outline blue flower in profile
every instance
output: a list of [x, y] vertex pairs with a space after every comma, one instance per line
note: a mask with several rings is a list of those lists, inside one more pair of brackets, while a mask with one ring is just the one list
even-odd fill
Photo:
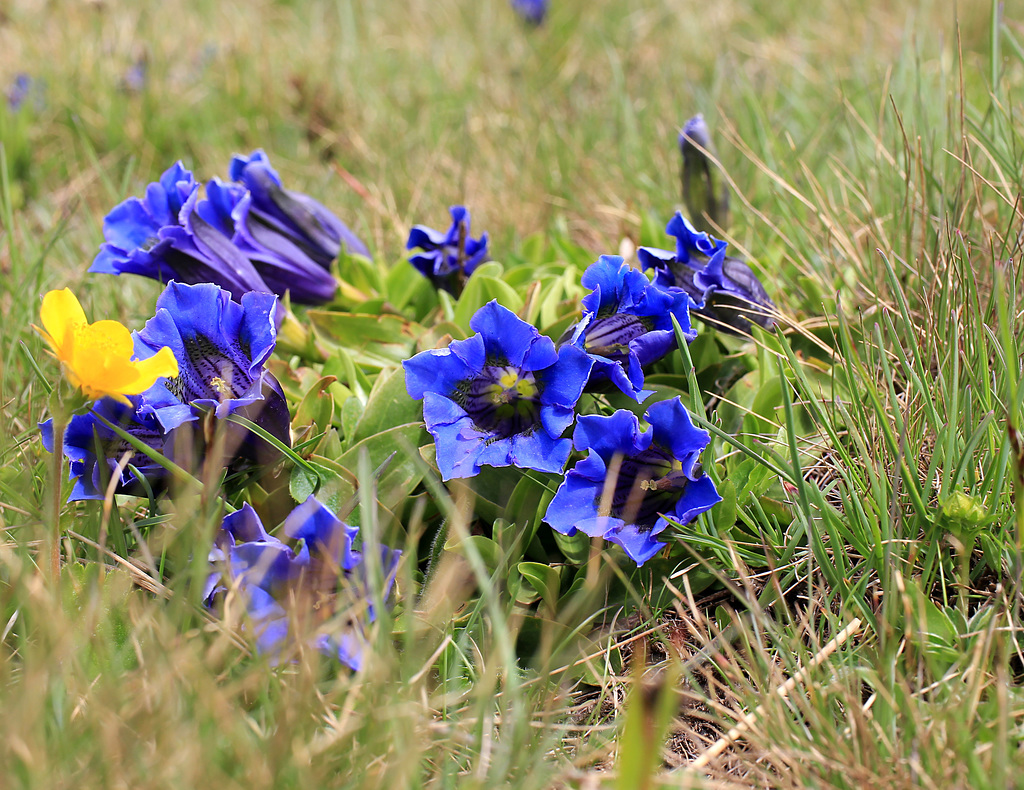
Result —
[[180, 161], [162, 174], [161, 178], [147, 187], [144, 198], [130, 198], [117, 206], [104, 218], [103, 229], [105, 241], [89, 270], [94, 273], [135, 274], [166, 282], [173, 280], [186, 284], [214, 283], [229, 291], [236, 300], [249, 291], [271, 291], [252, 264], [221, 230], [196, 213], [200, 186]]
[[667, 225], [666, 232], [677, 239], [676, 252], [641, 246], [638, 257], [644, 269], [654, 269], [656, 283], [665, 287], [678, 287], [685, 291], [696, 304], [693, 313], [715, 327], [731, 334], [749, 334], [753, 323], [769, 330], [774, 324], [775, 305], [754, 273], [746, 263], [726, 254], [727, 244], [696, 229], [678, 212]]
[[322, 304], [331, 300], [337, 289], [337, 283], [328, 266], [324, 266], [293, 241], [290, 233], [285, 233], [260, 219], [258, 213], [251, 210], [252, 196], [244, 186], [236, 183], [225, 183], [215, 178], [206, 184], [206, 199], [199, 201], [196, 207], [197, 214], [212, 226], [218, 229], [253, 266], [271, 292], [282, 295], [287, 291], [292, 302], [303, 304]]
[[[270, 293], [252, 292], [243, 295], [240, 304], [233, 301], [228, 292], [211, 284], [188, 285], [171, 281], [156, 302], [156, 314], [135, 337], [137, 353], [147, 355], [164, 346], [170, 347], [180, 367], [177, 378], [162, 380], [142, 394], [140, 414], [154, 416], [165, 431], [170, 431], [209, 412], [220, 419], [234, 412], [252, 421], [286, 445], [290, 445], [289, 412], [279, 382], [263, 367], [276, 345], [276, 297]], [[225, 428], [228, 435], [227, 452], [261, 462], [276, 457], [276, 451], [242, 427], [229, 422]]]
[[711, 228], [705, 217], [720, 228], [727, 228], [729, 221], [729, 192], [724, 180], [720, 178], [717, 165], [711, 159], [714, 155], [710, 132], [701, 113], [687, 120], [679, 135], [679, 143], [682, 159], [680, 175], [683, 201], [691, 215], [702, 228]]
[[[684, 525], [722, 500], [713, 483], [700, 467], [697, 458], [710, 441], [709, 433], [694, 427], [679, 397], [653, 404], [644, 416], [651, 428], [641, 432], [637, 416], [621, 409], [610, 416], [588, 415], [578, 419], [572, 440], [577, 450], [588, 451], [588, 455], [569, 470], [549, 506], [544, 519], [554, 530], [573, 536], [579, 530], [592, 537], [602, 537], [621, 546], [630, 558], [640, 566], [667, 544], [656, 539], [672, 521]], [[602, 513], [602, 504], [607, 501], [607, 510]]]
[[530, 24], [537, 26], [543, 23], [549, 8], [549, 0], [511, 0], [511, 5], [513, 9], [522, 19]]
[[235, 156], [230, 163], [229, 178], [244, 185], [248, 192], [247, 198], [238, 205], [235, 220], [240, 232], [264, 247], [280, 252], [287, 258], [297, 249], [324, 269], [329, 269], [332, 262], [342, 251], [369, 257], [369, 251], [363, 242], [325, 206], [307, 195], [284, 189], [279, 176], [262, 150], [256, 150], [249, 157]]
[[644, 367], [660, 359], [677, 346], [672, 320], [674, 315], [689, 342], [697, 336], [690, 323], [689, 310], [692, 302], [686, 293], [678, 289], [666, 289], [652, 283], [639, 271], [626, 264], [620, 256], [602, 256], [581, 276], [582, 285], [592, 291], [582, 299], [582, 320], [570, 330], [569, 342], [585, 350], [595, 362], [590, 381], [608, 379], [626, 394], [641, 402], [652, 392], [643, 390]]
[[571, 441], [560, 436], [573, 420], [575, 407], [592, 370], [593, 360], [578, 347], [567, 344], [557, 350], [552, 340], [493, 300], [475, 313], [469, 325], [477, 334], [463, 341], [454, 341], [445, 349], [425, 351], [404, 362], [408, 394], [415, 399], [423, 399], [425, 427], [435, 439], [437, 463], [443, 479], [475, 476], [483, 465], [518, 467], [560, 473], [571, 449]]
[[486, 232], [478, 239], [470, 237], [470, 213], [464, 206], [452, 206], [449, 210], [452, 217], [452, 225], [445, 234], [422, 225], [412, 227], [405, 249], [421, 251], [409, 257], [410, 263], [436, 286], [458, 297], [466, 281], [479, 264], [489, 259], [488, 236]]
[[[298, 549], [267, 533], [255, 511], [248, 504], [225, 517], [208, 559], [216, 568], [207, 581], [203, 600], [211, 608], [234, 592], [243, 601], [256, 639], [257, 649], [277, 663], [286, 649], [290, 625], [298, 622], [314, 632], [313, 644], [320, 652], [333, 656], [354, 670], [360, 669], [365, 642], [365, 622], [375, 619], [363, 555], [352, 548], [359, 529], [345, 524], [311, 495], [287, 517], [282, 528], [286, 537], [301, 542]], [[386, 599], [394, 580], [401, 552], [381, 546], [381, 558], [384, 586], [381, 597]]]
[[[68, 501], [103, 499], [110, 476], [119, 474], [115, 494], [145, 495], [148, 489], [156, 494], [164, 489], [166, 471], [146, 455], [138, 452], [104, 423], [100, 417], [118, 426], [157, 452], [164, 453], [167, 437], [162, 427], [154, 417], [138, 414], [140, 398], [132, 395], [130, 407], [110, 398], [105, 398], [95, 401], [88, 413], [72, 416], [65, 432], [63, 452], [70, 462], [69, 479], [75, 482]], [[52, 420], [47, 420], [40, 424], [43, 444], [47, 451], [54, 452]], [[119, 473], [118, 466], [125, 454], [131, 454], [130, 463], [146, 481], [145, 486], [127, 466]]]

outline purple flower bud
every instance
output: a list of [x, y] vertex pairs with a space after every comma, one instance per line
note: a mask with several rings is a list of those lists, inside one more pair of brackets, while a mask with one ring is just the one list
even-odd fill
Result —
[[710, 133], [702, 115], [698, 114], [687, 121], [679, 135], [679, 143], [682, 156], [681, 173], [682, 197], [689, 213], [698, 229], [711, 231], [714, 227], [727, 228], [729, 220], [729, 192], [724, 180], [720, 178], [717, 167], [708, 156], [714, 156]]

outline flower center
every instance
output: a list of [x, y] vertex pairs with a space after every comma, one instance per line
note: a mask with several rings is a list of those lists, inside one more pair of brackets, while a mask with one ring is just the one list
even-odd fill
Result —
[[619, 361], [628, 357], [630, 342], [653, 329], [653, 322], [648, 318], [628, 314], [616, 313], [611, 315], [594, 320], [586, 330], [584, 336], [584, 348], [589, 353]]
[[494, 439], [502, 439], [532, 430], [536, 426], [540, 409], [540, 389], [532, 372], [519, 370], [509, 365], [487, 365], [477, 378], [463, 382], [459, 389], [465, 395], [459, 399], [476, 426], [481, 431], [494, 434]]
[[208, 399], [221, 400], [242, 397], [254, 383], [240, 363], [224, 352], [232, 349], [223, 349], [205, 336], [199, 334], [183, 339], [185, 355], [178, 378], [168, 380], [167, 388], [185, 404], [198, 399]]
[[642, 453], [622, 460], [612, 499], [610, 514], [629, 523], [635, 523], [644, 532], [653, 527], [660, 513], [668, 512], [680, 497], [690, 481], [683, 472], [681, 462], [673, 458], [655, 445]]

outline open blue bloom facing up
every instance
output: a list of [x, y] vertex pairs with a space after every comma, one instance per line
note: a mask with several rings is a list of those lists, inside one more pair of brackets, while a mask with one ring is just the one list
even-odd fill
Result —
[[720, 329], [733, 334], [749, 334], [752, 322], [770, 330], [774, 323], [775, 306], [762, 285], [748, 265], [739, 259], [726, 255], [726, 243], [697, 230], [678, 212], [667, 225], [666, 232], [678, 239], [676, 252], [643, 247], [638, 250], [638, 257], [644, 269], [654, 268], [656, 282], [662, 286], [683, 288], [698, 306], [692, 310], [697, 316]]
[[549, 4], [549, 0], [511, 0], [512, 9], [525, 21], [533, 25], [538, 25], [542, 24], [548, 11]]
[[106, 240], [90, 268], [89, 272], [113, 274], [131, 273], [167, 282], [171, 280], [189, 284], [214, 283], [229, 291], [236, 300], [249, 291], [270, 292], [269, 288], [252, 264], [221, 230], [196, 213], [200, 187], [191, 173], [179, 161], [166, 171], [157, 182], [148, 185], [144, 199], [130, 198], [113, 209], [104, 219], [103, 232]]
[[421, 250], [409, 258], [410, 263], [437, 287], [457, 296], [461, 292], [465, 282], [479, 264], [488, 260], [488, 235], [486, 231], [478, 240], [470, 237], [470, 213], [464, 206], [452, 206], [449, 210], [452, 217], [452, 225], [445, 234], [422, 225], [412, 227], [406, 246], [408, 250]]
[[[151, 491], [158, 494], [165, 486], [165, 470], [146, 455], [138, 452], [100, 420], [99, 416], [118, 426], [156, 451], [163, 454], [166, 440], [165, 432], [155, 418], [138, 414], [140, 397], [132, 395], [130, 407], [110, 398], [97, 399], [87, 414], [73, 416], [65, 430], [63, 451], [70, 463], [69, 478], [75, 482], [68, 501], [104, 498], [108, 481], [112, 475], [120, 474], [114, 493], [121, 494], [143, 495], [148, 492], [127, 465], [119, 474], [118, 466], [125, 454], [131, 454], [130, 463], [146, 481]], [[44, 447], [50, 452], [54, 452], [52, 420], [47, 420], [40, 425]]]
[[[287, 257], [296, 249], [325, 269], [329, 268], [332, 262], [343, 251], [369, 257], [369, 251], [363, 242], [327, 208], [307, 195], [284, 189], [279, 176], [262, 150], [256, 150], [249, 157], [235, 156], [230, 163], [229, 176], [231, 180], [242, 183], [248, 191], [247, 199], [237, 207], [236, 221], [241, 233], [261, 245]], [[281, 240], [287, 240], [291, 246], [284, 247]], [[280, 251], [274, 244], [282, 245]]]
[[424, 351], [403, 363], [409, 396], [423, 400], [425, 426], [435, 439], [437, 464], [444, 479], [475, 476], [482, 465], [519, 467], [548, 472], [560, 472], [568, 458], [572, 441], [559, 437], [573, 421], [575, 405], [589, 377], [594, 361], [578, 347], [566, 344], [556, 351], [553, 341], [494, 301], [481, 308], [469, 322], [477, 334], [463, 341], [452, 342], [447, 349]]
[[[280, 384], [263, 367], [276, 345], [276, 297], [270, 293], [250, 292], [242, 296], [240, 305], [230, 299], [230, 293], [211, 284], [190, 285], [171, 282], [157, 300], [155, 315], [135, 337], [137, 353], [147, 355], [164, 346], [170, 347], [180, 367], [177, 378], [160, 381], [142, 395], [141, 414], [154, 416], [167, 432], [196, 419], [205, 411], [221, 419], [234, 412], [252, 421], [282, 442], [290, 445], [289, 414]], [[240, 426], [227, 423], [227, 451], [263, 463], [277, 455], [267, 444]]]
[[572, 329], [569, 342], [585, 350], [595, 362], [590, 381], [607, 378], [626, 394], [641, 402], [652, 392], [643, 390], [644, 375], [643, 367], [660, 359], [676, 346], [672, 316], [676, 318], [687, 340], [692, 341], [696, 336], [689, 319], [689, 308], [692, 303], [688, 295], [679, 289], [666, 289], [653, 284], [639, 271], [629, 266], [618, 256], [602, 256], [582, 275], [582, 285], [593, 290], [582, 301], [583, 319]]
[[[679, 397], [653, 404], [644, 416], [651, 429], [641, 432], [637, 416], [621, 409], [609, 417], [594, 415], [580, 416], [572, 439], [577, 450], [589, 450], [589, 455], [568, 471], [545, 515], [545, 521], [556, 530], [572, 536], [579, 530], [593, 537], [602, 537], [623, 547], [629, 557], [640, 566], [665, 546], [657, 537], [668, 525], [666, 517], [684, 525], [722, 500], [712, 482], [697, 463], [699, 455], [709, 442], [709, 433], [694, 427]], [[602, 513], [602, 504], [607, 498], [607, 510]]]
[[[365, 637], [365, 622], [375, 620], [363, 556], [351, 548], [359, 530], [342, 522], [311, 495], [286, 518], [283, 530], [288, 538], [302, 542], [298, 550], [266, 532], [257, 514], [248, 504], [226, 517], [208, 558], [217, 568], [208, 579], [204, 595], [205, 604], [212, 607], [233, 592], [241, 598], [252, 623], [259, 651], [272, 657], [276, 664], [286, 647], [290, 623], [304, 624], [314, 636], [313, 646], [357, 671], [361, 666]], [[393, 582], [401, 552], [381, 546], [381, 566], [385, 586], [380, 597], [386, 598]]]

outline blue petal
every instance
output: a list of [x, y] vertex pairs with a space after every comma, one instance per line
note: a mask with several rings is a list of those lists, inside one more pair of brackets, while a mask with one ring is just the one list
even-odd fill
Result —
[[[606, 466], [602, 458], [594, 451], [590, 451], [587, 457], [579, 461], [566, 475], [545, 513], [544, 521], [558, 531], [570, 536], [575, 534], [580, 523], [596, 517], [606, 473]], [[595, 529], [595, 525], [588, 524], [588, 528]]]
[[511, 437], [511, 446], [508, 456], [508, 463], [522, 469], [531, 469], [543, 472], [560, 473], [564, 468], [572, 448], [571, 440], [549, 436], [546, 431], [537, 430], [527, 434], [516, 434]]
[[699, 515], [709, 510], [715, 505], [722, 500], [709, 476], [704, 474], [688, 484], [670, 516], [681, 524], [686, 524], [693, 520]]
[[[537, 364], [530, 369], [536, 370], [546, 366], [542, 363], [549, 355], [551, 359], [547, 364], [554, 362], [555, 356], [553, 342], [548, 338], [542, 338], [536, 328], [522, 320], [509, 310], [501, 305], [496, 300], [492, 300], [479, 309], [470, 320], [470, 328], [482, 335], [489, 356], [499, 352], [512, 367], [522, 367], [524, 359], [528, 353], [538, 355]], [[550, 347], [542, 343], [535, 352], [531, 347], [538, 338], [542, 341], [546, 339]]]
[[571, 345], [564, 345], [557, 351], [557, 361], [550, 367], [537, 371], [537, 380], [542, 383], [541, 400], [542, 404], [555, 404], [572, 408], [577, 403], [588, 380], [594, 363], [590, 356], [580, 349]]
[[[638, 529], [636, 525], [623, 523], [619, 528], [606, 535], [606, 539], [619, 545], [624, 549], [626, 553], [639, 567], [654, 556], [668, 544], [653, 539], [654, 531], [646, 532]], [[664, 529], [665, 522], [660, 519], [661, 529]]]
[[693, 468], [699, 454], [710, 442], [710, 434], [706, 431], [695, 427], [681, 399], [678, 397], [652, 404], [644, 418], [652, 426], [654, 442], [670, 450], [671, 454], [683, 463], [683, 471], [690, 480], [695, 479]]
[[441, 247], [450, 242], [448, 235], [436, 230], [423, 225], [415, 225], [411, 230], [405, 249], [420, 249], [427, 251]]
[[358, 528], [350, 526], [341, 521], [311, 494], [305, 502], [294, 509], [286, 519], [283, 527], [285, 534], [292, 538], [304, 540], [311, 548], [330, 557], [342, 570], [349, 570], [355, 567], [357, 561], [352, 552], [352, 541], [358, 533]]
[[444, 396], [429, 391], [424, 394], [424, 418], [427, 429], [435, 439], [436, 460], [443, 479], [471, 477], [479, 472], [478, 452], [482, 449], [486, 436], [477, 429], [465, 410]]
[[631, 457], [651, 447], [652, 432], [641, 432], [638, 419], [632, 412], [625, 410], [618, 410], [610, 416], [594, 415], [579, 416], [573, 436], [573, 443], [576, 449], [581, 451], [591, 449], [598, 453], [605, 461], [609, 461], [616, 453]]
[[422, 399], [425, 392], [436, 392], [444, 394], [452, 394], [457, 384], [480, 370], [483, 366], [485, 355], [483, 339], [479, 336], [474, 336], [464, 341], [454, 341], [448, 348], [424, 351], [403, 362], [406, 378], [406, 385], [409, 396], [416, 400]]

